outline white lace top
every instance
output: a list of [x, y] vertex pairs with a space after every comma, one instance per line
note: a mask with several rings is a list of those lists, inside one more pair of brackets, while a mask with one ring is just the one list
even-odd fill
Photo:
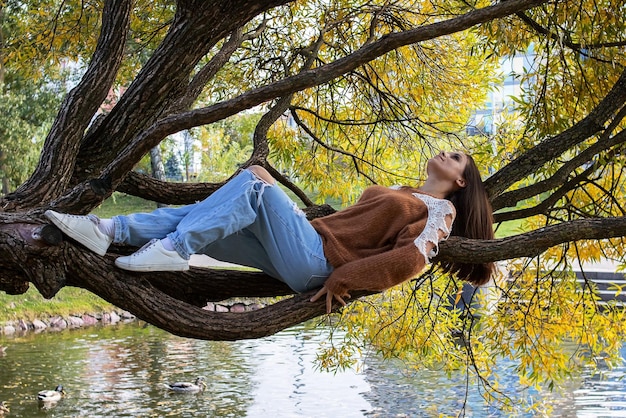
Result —
[[[454, 220], [455, 212], [454, 207], [450, 201], [433, 197], [425, 194], [417, 193], [413, 193], [414, 196], [424, 202], [428, 209], [428, 216], [426, 225], [423, 231], [414, 241], [415, 245], [424, 256], [427, 265], [430, 263], [430, 259], [436, 256], [439, 249], [438, 245], [439, 241], [445, 240], [449, 237], [450, 231], [446, 223], [446, 216], [450, 215]], [[434, 244], [434, 248], [427, 254], [425, 245], [429, 242]], [[439, 240], [439, 231], [444, 232], [444, 237]]]

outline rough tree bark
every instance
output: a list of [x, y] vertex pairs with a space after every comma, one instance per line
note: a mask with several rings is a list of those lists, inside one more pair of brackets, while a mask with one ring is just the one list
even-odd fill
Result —
[[[42, 215], [49, 208], [72, 213], [88, 213], [116, 190], [168, 204], [187, 204], [207, 196], [222, 184], [189, 184], [167, 183], [132, 172], [133, 165], [168, 135], [222, 119], [265, 102], [277, 100], [255, 134], [255, 152], [248, 163], [260, 163], [280, 177], [267, 161], [265, 135], [268, 126], [288, 108], [290, 95], [307, 88], [320, 85], [400, 47], [454, 33], [482, 23], [516, 14], [548, 2], [544, 0], [510, 0], [446, 20], [375, 39], [343, 58], [316, 68], [305, 67], [302, 72], [205, 108], [190, 109], [205, 84], [243, 41], [256, 34], [241, 32], [244, 24], [267, 10], [285, 4], [290, 0], [178, 1], [176, 14], [164, 39], [110, 113], [90, 129], [88, 125], [113, 83], [121, 62], [130, 20], [131, 0], [107, 0], [102, 13], [102, 29], [93, 58], [81, 82], [68, 94], [48, 135], [39, 165], [33, 175], [17, 190], [0, 201], [0, 290], [13, 294], [24, 293], [31, 282], [44, 297], [51, 298], [65, 285], [85, 288], [150, 323], [178, 335], [203, 339], [229, 340], [265, 336], [325, 313], [324, 301], [309, 303], [309, 295], [295, 295], [284, 284], [260, 273], [193, 268], [185, 273], [133, 273], [114, 268], [113, 257], [133, 250], [114, 246], [105, 257], [98, 257], [68, 239], [62, 240], [58, 231], [48, 226]], [[560, 154], [598, 133], [604, 138], [589, 153], [605, 151], [624, 143], [624, 134], [614, 132], [626, 113], [626, 71], [589, 117], [523, 155], [486, 182], [496, 208], [513, 207], [520, 199], [551, 189], [552, 183], [534, 189], [504, 193], [511, 185]], [[439, 259], [481, 262], [535, 255], [554, 245], [575, 240], [626, 236], [626, 218], [606, 218], [567, 222], [507, 239], [481, 242], [453, 238], [442, 245]], [[294, 296], [252, 313], [215, 313], [201, 309], [206, 303], [238, 296]], [[562, 173], [555, 174], [555, 183], [590, 160], [582, 157]], [[198, 71], [199, 62], [223, 39], [222, 48]], [[310, 207], [310, 217], [322, 216], [332, 210], [327, 207]], [[359, 291], [352, 298], [367, 294]]]

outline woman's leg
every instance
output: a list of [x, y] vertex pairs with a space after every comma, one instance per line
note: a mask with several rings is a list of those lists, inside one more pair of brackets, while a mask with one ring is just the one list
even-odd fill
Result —
[[261, 244], [252, 233], [245, 229], [219, 240], [215, 241], [202, 249], [197, 253], [207, 255], [217, 260], [257, 269], [262, 271], [272, 277], [278, 278], [279, 274], [274, 267], [267, 253]]
[[111, 242], [127, 244], [141, 247], [152, 239], [165, 237], [169, 233], [175, 230], [176, 226], [185, 215], [193, 208], [194, 204], [182, 207], [169, 208], [161, 208], [149, 213], [143, 213], [115, 216], [111, 219], [100, 219], [94, 215], [83, 216], [59, 213], [51, 210], [46, 211], [45, 215], [63, 232], [99, 255], [105, 255]]
[[[251, 206], [251, 199], [263, 193], [263, 189], [269, 182], [273, 183], [273, 179], [262, 167], [252, 167], [241, 172], [210, 196], [201, 202], [180, 207], [161, 208], [149, 213], [141, 213], [113, 216], [112, 227], [107, 227], [103, 231], [101, 223], [110, 220], [101, 220], [92, 215], [87, 216], [67, 215], [48, 210], [46, 215], [65, 232], [82, 243], [93, 244], [94, 250], [100, 254], [104, 254], [110, 242], [141, 246], [153, 239], [161, 239], [179, 229], [178, 234], [183, 238], [178, 239], [173, 235], [178, 252], [185, 258], [212, 242], [226, 237], [253, 223], [257, 215]], [[266, 174], [266, 182], [252, 172]]]
[[[203, 201], [180, 208], [171, 208], [159, 209], [150, 213], [115, 217], [115, 241], [138, 245], [148, 243], [132, 255], [120, 257], [115, 260], [116, 266], [126, 270], [143, 272], [150, 271], [183, 271], [189, 268], [188, 262], [190, 255], [214, 241], [242, 228], [252, 222], [244, 208], [249, 194], [253, 192], [251, 177], [255, 178], [249, 171], [243, 171]], [[178, 237], [177, 232], [182, 228], [183, 233]]]
[[[296, 291], [306, 291], [320, 286], [332, 270], [324, 255], [321, 239], [302, 212], [275, 183], [267, 171], [259, 167], [252, 167], [243, 171], [202, 202], [180, 209], [158, 210], [150, 214], [117, 217], [120, 231], [116, 233], [116, 238], [128, 243], [140, 244], [138, 236], [143, 241], [162, 233], [175, 224], [175, 230], [167, 234], [177, 253], [186, 261], [193, 253], [205, 253], [219, 259], [258, 268], [285, 282]], [[157, 261], [149, 255], [144, 261], [138, 260], [132, 268], [141, 271], [156, 270], [148, 265]], [[126, 262], [129, 257], [119, 257], [120, 267], [127, 268]]]
[[215, 241], [226, 237], [241, 230], [254, 222], [256, 218], [255, 203], [258, 195], [262, 195], [267, 184], [260, 180], [249, 170], [244, 170], [206, 199], [194, 205], [167, 235], [176, 250], [183, 258], [188, 259], [191, 254], [198, 253], [203, 248]]
[[[209, 222], [209, 226], [203, 226], [211, 218], [221, 211], [229, 212], [229, 207], [234, 207], [246, 199], [245, 195], [250, 193], [250, 173], [244, 170], [216, 191], [201, 202], [180, 207], [174, 207], [160, 208], [151, 212], [117, 216], [113, 217], [115, 224], [115, 231], [114, 242], [137, 246], [141, 246], [155, 238], [160, 239], [175, 231], [182, 220], [187, 218], [187, 223], [196, 224], [199, 230], [204, 230], [208, 228], [214, 228], [217, 222]], [[177, 248], [182, 256], [186, 258], [192, 253], [181, 248]], [[231, 224], [236, 228], [237, 219], [230, 219]], [[200, 240], [212, 241], [211, 236]], [[247, 220], [241, 219], [246, 225]]]
[[251, 166], [250, 170], [262, 183], [256, 182], [254, 187], [261, 192], [250, 195], [250, 207], [254, 209], [254, 221], [239, 231], [217, 240], [198, 251], [224, 261], [259, 268], [269, 275], [286, 283], [295, 291], [304, 292], [321, 286], [333, 269], [324, 256], [321, 238], [294, 202], [276, 185], [274, 179], [263, 169]]
[[169, 233], [175, 230], [177, 225], [196, 204], [193, 204], [180, 207], [170, 207], [160, 208], [148, 213], [140, 213], [125, 215], [119, 215], [112, 218], [115, 226], [115, 230], [113, 242], [141, 247], [151, 240], [156, 238], [160, 239], [165, 237]]

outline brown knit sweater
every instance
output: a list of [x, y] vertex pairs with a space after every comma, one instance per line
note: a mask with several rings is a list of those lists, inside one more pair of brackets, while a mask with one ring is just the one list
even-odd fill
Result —
[[[361, 290], [382, 291], [418, 275], [426, 264], [425, 258], [414, 242], [426, 226], [428, 215], [428, 208], [424, 202], [411, 193], [419, 193], [413, 188], [392, 189], [380, 186], [372, 186], [366, 189], [356, 204], [328, 216], [313, 220], [312, 225], [322, 237], [326, 257], [335, 268], [324, 285], [332, 292], [339, 295], [345, 295], [351, 290]], [[449, 227], [454, 213], [447, 221]]]

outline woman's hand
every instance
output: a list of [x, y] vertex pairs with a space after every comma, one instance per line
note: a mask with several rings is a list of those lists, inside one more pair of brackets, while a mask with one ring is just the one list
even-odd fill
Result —
[[339, 294], [335, 294], [327, 289], [324, 285], [309, 301], [314, 302], [321, 298], [326, 293], [326, 310], [329, 315], [331, 313], [332, 309], [333, 300], [336, 299], [342, 306], [346, 306], [346, 303], [343, 298], [344, 297], [350, 298], [350, 295], [346, 293], [343, 297]]

